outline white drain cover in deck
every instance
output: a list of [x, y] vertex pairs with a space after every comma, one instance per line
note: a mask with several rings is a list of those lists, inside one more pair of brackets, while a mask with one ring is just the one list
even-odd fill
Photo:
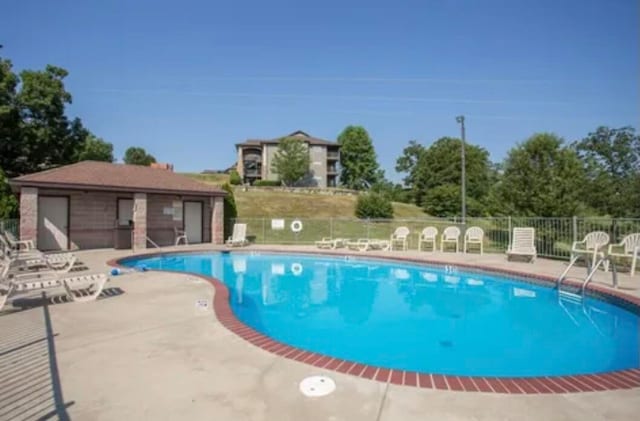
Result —
[[308, 397], [318, 397], [325, 396], [331, 393], [335, 390], [336, 386], [335, 382], [331, 378], [324, 376], [312, 376], [304, 379], [299, 383], [299, 388], [302, 394]]

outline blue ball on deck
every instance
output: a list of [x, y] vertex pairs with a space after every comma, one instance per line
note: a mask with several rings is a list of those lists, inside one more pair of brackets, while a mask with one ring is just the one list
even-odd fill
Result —
[[111, 274], [112, 276], [116, 276], [120, 274], [121, 273], [119, 268], [114, 268], [111, 270]]

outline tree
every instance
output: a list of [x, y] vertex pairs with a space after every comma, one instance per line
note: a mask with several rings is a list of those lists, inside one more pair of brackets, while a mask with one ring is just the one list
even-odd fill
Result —
[[271, 166], [272, 171], [278, 174], [281, 180], [285, 185], [289, 186], [293, 185], [307, 175], [309, 171], [310, 159], [308, 147], [306, 143], [300, 139], [293, 137], [288, 137], [280, 140], [278, 144], [278, 149], [274, 156]]
[[136, 165], [149, 166], [151, 163], [155, 163], [156, 161], [155, 157], [147, 153], [145, 149], [140, 147], [129, 147], [125, 152], [123, 159], [124, 163], [131, 165]]
[[422, 196], [424, 193], [424, 186], [420, 186], [418, 175], [419, 163], [423, 156], [426, 152], [426, 148], [420, 144], [415, 140], [411, 140], [408, 146], [403, 149], [403, 154], [397, 159], [395, 169], [398, 172], [408, 174], [403, 180], [404, 186], [410, 189], [412, 193], [414, 202], [419, 205], [422, 201]]
[[372, 192], [371, 193], [361, 194], [359, 195], [356, 203], [355, 214], [359, 219], [372, 218], [383, 219], [393, 218], [394, 210], [391, 201], [383, 195]]
[[563, 217], [576, 215], [582, 212], [583, 208], [581, 199], [582, 193], [581, 188], [585, 180], [582, 164], [575, 150], [564, 146], [563, 139], [553, 134], [544, 133], [534, 135], [523, 143], [510, 150], [505, 162], [503, 179], [500, 188], [504, 207], [517, 216]]
[[92, 134], [88, 134], [85, 140], [84, 144], [77, 157], [77, 161], [89, 160], [109, 162], [114, 162], [113, 145], [97, 137]]
[[636, 179], [640, 173], [640, 136], [636, 135], [633, 128], [627, 127], [612, 129], [600, 126], [597, 130], [573, 145], [582, 161], [585, 170], [587, 181], [584, 193], [584, 200], [589, 206], [600, 214], [618, 217], [625, 217], [640, 216], [640, 203], [637, 198]]
[[340, 163], [341, 167], [340, 182], [344, 187], [357, 190], [363, 190], [368, 188], [380, 180], [381, 175], [375, 151], [371, 140], [366, 130], [360, 126], [347, 126], [338, 137], [338, 144], [341, 145], [340, 154]]
[[229, 183], [232, 185], [238, 185], [242, 184], [242, 180], [237, 170], [234, 169], [230, 171], [229, 176]]
[[[411, 176], [416, 204], [423, 207], [429, 213], [439, 216], [459, 215], [461, 208], [461, 139], [445, 137], [439, 139], [423, 151], [417, 153]], [[466, 144], [465, 148], [466, 170], [466, 194], [468, 207], [467, 212], [470, 216], [478, 216], [484, 213], [484, 201], [491, 185], [491, 174], [492, 168], [488, 152], [484, 149], [476, 145]], [[436, 203], [435, 198], [439, 201], [446, 201], [446, 203]], [[456, 198], [454, 191], [459, 192]], [[439, 189], [430, 193], [431, 189]]]
[[224, 237], [225, 238], [232, 236], [233, 226], [238, 215], [237, 208], [234, 196], [233, 189], [227, 182], [220, 187], [227, 192], [227, 194], [224, 199], [223, 208], [224, 222], [223, 220], [224, 225], [223, 229]]
[[16, 197], [12, 193], [8, 181], [1, 168], [0, 169], [0, 221], [4, 219], [9, 219], [18, 217], [18, 205]]

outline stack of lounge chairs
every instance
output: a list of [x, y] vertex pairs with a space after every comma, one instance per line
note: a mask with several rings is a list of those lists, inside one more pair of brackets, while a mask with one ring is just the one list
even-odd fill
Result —
[[15, 294], [25, 293], [53, 288], [63, 288], [69, 298], [76, 302], [83, 302], [95, 300], [101, 293], [109, 277], [105, 274], [96, 274], [72, 276], [68, 275], [78, 259], [72, 253], [46, 254], [36, 249], [32, 241], [24, 241], [16, 240], [12, 234], [7, 232], [0, 232], [0, 311], [4, 306], [9, 298]]

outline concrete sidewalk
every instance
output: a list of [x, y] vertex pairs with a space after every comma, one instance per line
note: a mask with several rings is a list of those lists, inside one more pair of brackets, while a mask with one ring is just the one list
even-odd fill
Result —
[[[216, 319], [211, 308], [195, 308], [196, 300], [205, 299], [210, 304], [215, 291], [209, 283], [193, 276], [158, 272], [137, 272], [112, 278], [107, 287], [115, 293], [90, 304], [53, 304], [46, 307], [50, 315], [60, 387], [63, 408], [71, 419], [85, 420], [162, 419], [215, 420], [372, 420], [589, 420], [635, 420], [640, 403], [639, 389], [559, 395], [508, 395], [430, 390], [388, 384], [325, 370], [282, 358], [251, 345], [224, 328]], [[42, 367], [50, 367], [50, 358], [43, 359], [47, 347], [20, 353], [19, 344], [9, 332], [23, 332], [23, 344], [46, 337], [44, 307], [37, 306], [28, 310], [0, 312], [0, 353], [9, 351]], [[541, 260], [533, 265], [522, 263], [504, 264], [504, 256], [469, 257], [438, 254], [438, 260], [468, 263], [476, 259], [513, 268], [557, 275], [565, 263]], [[297, 390], [300, 379], [313, 374], [325, 374], [336, 380], [337, 390], [324, 398], [306, 398]], [[29, 406], [32, 383], [26, 383], [17, 391], [3, 374], [0, 378], [0, 409]], [[107, 271], [106, 260], [132, 254], [126, 251], [102, 250], [79, 253], [81, 260], [93, 271]], [[637, 296], [640, 279], [620, 278], [621, 286]], [[53, 390], [42, 398], [50, 411], [56, 404]], [[599, 274], [598, 283], [607, 284], [607, 276]], [[386, 252], [379, 255], [403, 255], [412, 253]], [[294, 250], [315, 250], [309, 247], [299, 247]], [[212, 249], [209, 245], [189, 249]], [[254, 251], [267, 248], [251, 246]], [[19, 366], [13, 374], [20, 377]], [[3, 360], [0, 367], [9, 370]], [[293, 251], [289, 246], [279, 250]]]

